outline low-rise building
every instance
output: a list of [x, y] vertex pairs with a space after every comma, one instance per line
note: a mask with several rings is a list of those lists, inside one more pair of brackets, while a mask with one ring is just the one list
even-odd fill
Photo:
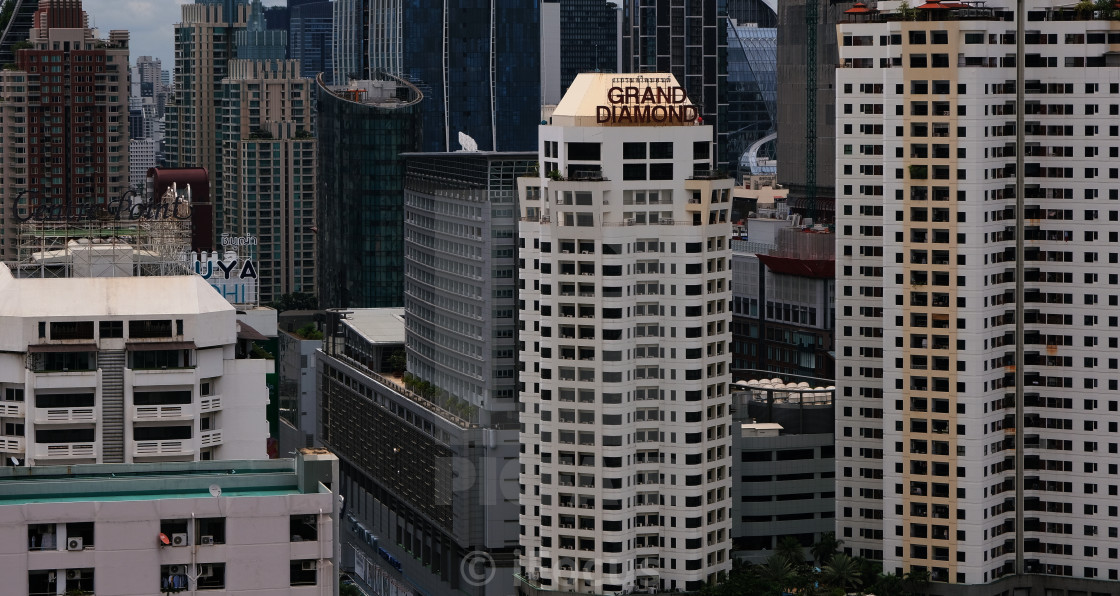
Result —
[[6, 465], [122, 463], [265, 458], [268, 433], [265, 412], [268, 397], [265, 374], [273, 369], [271, 360], [246, 359], [245, 341], [239, 342], [237, 311], [198, 275], [183, 276], [43, 279], [14, 277], [5, 266], [0, 271], [0, 384], [0, 453]]
[[338, 518], [342, 504], [337, 495], [338, 460], [325, 450], [302, 449], [295, 460], [247, 460], [187, 463], [111, 464], [0, 469], [0, 570], [5, 594], [157, 594], [193, 590], [227, 594], [337, 595]]

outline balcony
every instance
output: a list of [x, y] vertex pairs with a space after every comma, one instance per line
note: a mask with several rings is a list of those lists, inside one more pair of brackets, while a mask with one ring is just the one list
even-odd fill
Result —
[[0, 436], [0, 453], [24, 453], [26, 446], [25, 437], [4, 436]]
[[220, 410], [222, 409], [222, 399], [220, 395], [213, 395], [200, 398], [200, 411], [204, 413]]
[[168, 419], [193, 418], [193, 413], [186, 411], [184, 407], [180, 405], [170, 405], [168, 406], [134, 406], [133, 411], [133, 420], [157, 420]]
[[91, 442], [78, 443], [35, 444], [33, 453], [28, 454], [39, 462], [53, 458], [61, 459], [78, 458], [90, 458], [95, 457], [95, 445]]
[[175, 455], [188, 454], [194, 452], [188, 441], [178, 440], [164, 440], [162, 441], [139, 441], [135, 443], [134, 452], [134, 456], [152, 456]]
[[24, 402], [19, 402], [13, 401], [11, 402], [0, 402], [0, 417], [10, 417], [23, 418], [25, 415], [25, 409]]
[[91, 407], [79, 407], [75, 408], [35, 408], [34, 413], [34, 422], [37, 424], [55, 424], [96, 422], [98, 417], [96, 409]]
[[222, 430], [212, 430], [210, 431], [203, 431], [200, 435], [200, 447], [207, 447], [219, 445], [222, 443]]

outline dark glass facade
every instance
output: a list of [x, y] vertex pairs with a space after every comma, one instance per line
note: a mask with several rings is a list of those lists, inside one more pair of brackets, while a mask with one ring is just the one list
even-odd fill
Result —
[[561, 57], [561, 93], [565, 93], [577, 74], [585, 72], [614, 72], [617, 68], [618, 58], [619, 12], [615, 5], [601, 0], [560, 0]]
[[536, 0], [484, 1], [477, 0], [443, 4], [424, 0], [403, 0], [402, 8], [405, 77], [423, 90], [423, 151], [428, 152], [460, 150], [459, 133], [465, 133], [477, 142], [477, 149], [485, 151], [529, 151], [537, 149], [537, 127], [540, 121], [540, 75], [539, 8]]
[[[752, 174], [774, 174], [776, 169], [771, 165], [760, 166], [755, 159], [743, 159], [744, 154], [756, 143], [775, 132], [776, 98], [776, 75], [777, 29], [729, 22], [728, 51], [728, 148], [731, 160], [740, 162], [740, 171]], [[774, 157], [772, 139], [761, 147], [755, 148], [754, 157]]]
[[316, 2], [297, 6], [291, 9], [289, 36], [289, 58], [301, 60], [301, 77], [314, 78], [321, 72], [325, 73], [325, 80], [333, 82], [332, 56], [333, 4], [329, 2]]
[[353, 101], [353, 95], [336, 95], [324, 86], [320, 76], [318, 87], [318, 120], [320, 202], [318, 206], [319, 302], [325, 308], [399, 307], [403, 305], [404, 260], [403, 256], [404, 200], [403, 187], [405, 165], [401, 153], [419, 151], [420, 109], [416, 88], [400, 84], [393, 99], [379, 102]]
[[713, 126], [717, 167], [727, 169], [734, 163], [727, 150], [728, 123], [727, 118], [727, 0], [718, 0], [681, 2], [669, 0], [625, 0], [622, 51], [623, 71], [672, 73], [685, 89], [690, 100], [699, 107], [703, 123]]

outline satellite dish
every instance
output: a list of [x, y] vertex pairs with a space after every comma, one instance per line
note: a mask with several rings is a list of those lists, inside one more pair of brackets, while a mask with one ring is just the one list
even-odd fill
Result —
[[209, 486], [209, 493], [214, 497], [218, 497], [221, 495], [222, 491], [221, 487], [217, 484], [213, 484]]
[[13, 466], [20, 466], [21, 464], [20, 460], [14, 457], [10, 457], [10, 461], [12, 462]]
[[478, 147], [477, 142], [470, 136], [463, 132], [458, 132], [458, 139], [463, 151], [470, 152], [478, 152]]

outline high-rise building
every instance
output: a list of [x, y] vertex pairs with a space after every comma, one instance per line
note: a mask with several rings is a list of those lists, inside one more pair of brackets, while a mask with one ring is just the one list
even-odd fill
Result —
[[244, 28], [236, 31], [234, 35], [235, 58], [243, 60], [285, 60], [288, 56], [289, 33], [285, 30], [277, 30], [268, 28], [265, 16], [265, 10], [260, 0], [252, 0], [250, 6], [248, 20]]
[[[538, 0], [520, 0], [500, 5], [494, 0], [483, 4], [453, 3], [438, 6], [427, 0], [404, 0], [398, 3], [403, 42], [402, 59], [403, 77], [417, 85], [425, 95], [422, 103], [423, 151], [442, 152], [476, 148], [485, 151], [529, 151], [535, 149], [541, 90], [539, 10]], [[385, 3], [387, 26], [392, 24], [393, 0]], [[370, 76], [378, 65], [373, 60], [378, 54], [371, 46]], [[460, 135], [472, 138], [475, 146]], [[391, 54], [391, 48], [384, 48], [385, 54]], [[371, 16], [378, 4], [370, 7]], [[375, 39], [379, 32], [369, 34]]]
[[[336, 77], [326, 82], [338, 85], [344, 85], [352, 78], [359, 79], [368, 78], [367, 73], [368, 66], [366, 62], [368, 55], [364, 50], [365, 30], [363, 15], [364, 0], [333, 0], [332, 35], [332, 71]], [[389, 70], [389, 74], [400, 75], [399, 69], [395, 72]]]
[[27, 40], [30, 30], [34, 25], [34, 16], [39, 7], [40, 0], [12, 0], [4, 3], [4, 13], [8, 17], [0, 21], [0, 64], [15, 64], [15, 55], [14, 45]]
[[165, 160], [171, 168], [203, 168], [210, 174], [215, 216], [214, 230], [221, 233], [222, 200], [221, 140], [218, 136], [221, 82], [228, 76], [228, 62], [236, 57], [235, 34], [244, 29], [249, 18], [250, 6], [247, 0], [198, 0], [194, 3], [181, 6], [182, 20], [175, 28], [175, 68], [174, 95], [167, 111], [167, 139]]
[[[17, 50], [14, 67], [0, 70], [0, 119], [5, 125], [0, 146], [0, 205], [0, 261], [13, 262], [17, 218], [30, 207], [47, 206], [105, 205], [129, 188], [128, 145], [129, 141], [128, 110], [129, 81], [128, 31], [111, 31], [108, 39], [96, 39], [79, 0], [42, 2], [29, 33], [30, 48]], [[73, 72], [65, 81], [50, 72]]]
[[[727, 151], [731, 166], [744, 175], [773, 175], [777, 168], [758, 157], [773, 157], [776, 136], [777, 84], [776, 78], [777, 26], [765, 27], [755, 22], [742, 23], [728, 19], [728, 124]], [[773, 13], [758, 15], [769, 22], [774, 19]]]
[[289, 32], [289, 59], [300, 60], [301, 76], [312, 79], [322, 72], [327, 80], [334, 81], [332, 52], [333, 46], [332, 36], [334, 7], [331, 1], [324, 1], [304, 4], [291, 9], [291, 18]]
[[621, 40], [622, 12], [618, 5], [604, 0], [546, 0], [540, 4], [541, 16], [541, 38], [542, 100], [545, 105], [556, 105], [577, 74], [585, 72], [619, 72], [621, 68], [619, 61]]
[[1009, 591], [1112, 591], [1120, 572], [1115, 560], [1117, 469], [1116, 454], [1118, 309], [1112, 263], [1118, 261], [1116, 156], [1120, 150], [1120, 128], [1116, 124], [1120, 74], [1108, 43], [1120, 37], [1120, 24], [1091, 13], [1033, 2], [925, 5], [865, 16], [857, 4], [838, 25], [839, 58], [836, 72], [838, 231], [837, 442], [837, 535], [853, 553], [881, 560], [887, 572], [929, 571], [935, 593], [972, 595]]
[[300, 77], [298, 60], [246, 60], [238, 59], [230, 62], [229, 75], [222, 83], [223, 102], [220, 132], [223, 144], [222, 162], [224, 203], [220, 216], [223, 232], [233, 237], [254, 237], [257, 243], [251, 247], [258, 268], [260, 301], [269, 302], [289, 293], [316, 293], [316, 239], [314, 234], [317, 192], [317, 144], [313, 134], [311, 91], [313, 80]]
[[[472, 420], [489, 427], [517, 428], [516, 330], [517, 178], [528, 173], [536, 153], [459, 153], [406, 155], [405, 206], [405, 304], [407, 311], [409, 372], [439, 388], [477, 414]], [[448, 324], [448, 313], [458, 313], [456, 324]]]
[[144, 189], [149, 169], [156, 167], [159, 142], [154, 139], [132, 139], [129, 146], [130, 154], [130, 168], [129, 187], [135, 189]]
[[419, 104], [423, 98], [416, 87], [401, 79], [353, 81], [349, 87], [329, 87], [318, 77], [317, 141], [319, 145], [318, 272], [320, 305], [329, 308], [393, 307], [403, 305], [404, 271], [404, 210], [403, 199], [404, 159], [400, 154], [420, 150]]
[[682, 5], [641, 0], [626, 0], [622, 2], [624, 17], [621, 60], [623, 71], [637, 73], [671, 73], [681, 82], [689, 97], [698, 107], [703, 124], [712, 126], [714, 168], [731, 170], [735, 163], [734, 157], [727, 154], [727, 75], [727, 0], [687, 2]]
[[[836, 23], [841, 11], [838, 4], [811, 0], [790, 0], [777, 6], [778, 22], [783, 25], [777, 28], [777, 97], [781, 98], [776, 111], [777, 145], [777, 181], [790, 190], [790, 205], [805, 214], [810, 207], [816, 210], [818, 219], [831, 217], [834, 202], [836, 118], [833, 87], [837, 60]], [[816, 86], [813, 103], [815, 129], [810, 137], [808, 88], [810, 67], [814, 69]], [[807, 13], [810, 3], [816, 3], [817, 20], [812, 51], [809, 42]], [[807, 201], [807, 179], [811, 169], [813, 173], [815, 198], [811, 207]], [[809, 55], [815, 56], [813, 67], [808, 66]]]
[[712, 126], [699, 124], [698, 111], [671, 74], [580, 74], [540, 130], [540, 176], [519, 179], [520, 229], [520, 298], [521, 422], [521, 556], [518, 588], [527, 593], [696, 590], [730, 567], [730, 405], [731, 277], [729, 241], [732, 180], [713, 173]]
[[14, 278], [7, 267], [0, 265], [0, 291], [5, 297], [0, 335], [3, 348], [0, 405], [0, 455], [5, 466], [14, 459], [21, 465], [187, 461], [203, 459], [248, 459], [265, 457], [268, 432], [265, 416], [267, 360], [242, 359], [235, 309], [197, 275], [146, 277]]

